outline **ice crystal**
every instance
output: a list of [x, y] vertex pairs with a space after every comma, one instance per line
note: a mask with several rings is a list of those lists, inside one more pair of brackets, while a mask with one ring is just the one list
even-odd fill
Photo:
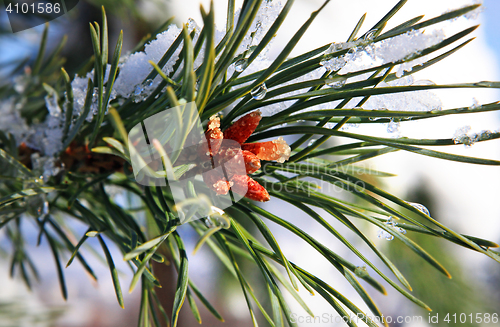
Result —
[[0, 101], [0, 130], [7, 132], [12, 134], [19, 145], [23, 141], [30, 131], [30, 130], [23, 117], [21, 117], [20, 110], [18, 110], [17, 104], [15, 98], [11, 97], [4, 100]]
[[25, 90], [29, 83], [32, 78], [33, 78], [29, 72], [25, 72], [25, 74], [19, 75], [14, 78], [14, 89], [17, 93], [22, 94]]
[[328, 71], [335, 71], [335, 72], [340, 70], [345, 66], [347, 62], [346, 61], [343, 57], [336, 57], [329, 60], [323, 60], [319, 63]]
[[400, 123], [392, 120], [387, 124], [387, 132], [390, 133], [399, 133]]
[[[405, 72], [410, 72], [415, 65], [420, 65], [426, 61], [425, 57], [413, 59], [424, 49], [441, 42], [444, 38], [444, 33], [441, 29], [430, 32], [425, 32], [412, 30], [404, 34], [373, 43], [370, 37], [353, 42], [339, 43], [332, 43], [325, 55], [333, 54], [341, 50], [350, 49], [345, 55], [322, 60], [320, 63], [326, 71], [337, 72], [337, 77], [385, 64], [406, 61], [397, 66], [396, 75], [400, 79], [387, 83], [381, 83], [379, 87], [410, 85], [414, 82], [411, 76], [403, 76]], [[441, 110], [441, 100], [433, 93], [429, 91], [418, 91], [387, 94], [373, 96], [363, 105], [363, 109], [381, 109], [403, 111], [424, 111]], [[350, 77], [348, 82], [352, 82], [367, 79], [367, 74]], [[314, 109], [333, 108], [335, 104], [323, 104]], [[390, 129], [394, 129], [395, 124], [391, 124]], [[373, 33], [367, 33], [368, 36], [373, 35]]]
[[[352, 129], [359, 128], [360, 126], [360, 124], [356, 123], [348, 123], [344, 125], [343, 125], [341, 129], [343, 131], [347, 131]], [[332, 128], [337, 124], [328, 123], [327, 126], [327, 128]]]
[[61, 113], [61, 109], [58, 104], [58, 98], [56, 93], [55, 92], [46, 96], [45, 97], [45, 103], [50, 115], [55, 117], [59, 117]]
[[473, 98], [472, 105], [468, 108], [471, 109], [476, 109], [482, 106], [479, 104], [477, 99], [475, 98]]
[[[256, 15], [256, 17], [250, 27], [248, 35], [244, 38], [237, 52], [239, 54], [249, 50], [251, 46], [259, 44], [271, 26], [275, 21], [284, 5], [278, 0], [272, 1], [263, 1], [263, 2]], [[259, 57], [263, 57], [267, 54], [268, 46], [263, 52], [259, 54]], [[235, 13], [235, 22], [239, 17], [241, 9]]]
[[[120, 72], [115, 82], [114, 88], [119, 96], [127, 98], [131, 96], [137, 86], [142, 84], [153, 68], [148, 60], [158, 63], [182, 31], [182, 30], [172, 23], [167, 30], [157, 35], [156, 39], [145, 45], [144, 51], [134, 53], [124, 58], [120, 66]], [[162, 69], [164, 73], [168, 75], [173, 71], [173, 67], [179, 56], [182, 46], [182, 42]], [[154, 80], [153, 85], [155, 87], [160, 83], [161, 79], [158, 75]]]
[[[371, 96], [367, 102], [363, 106], [364, 109], [370, 109], [374, 110], [378, 109], [382, 109], [397, 111], [424, 111], [441, 110], [442, 106], [441, 100], [434, 92], [423, 90], [422, 91], [404, 92]], [[409, 76], [394, 81], [387, 84], [382, 82], [380, 85], [382, 87], [411, 85], [409, 84], [417, 85], [421, 81], [412, 83], [413, 77]]]
[[43, 183], [43, 181], [47, 181], [50, 177], [58, 174], [63, 169], [57, 164], [57, 160], [55, 157], [47, 156], [41, 156], [38, 152], [31, 154], [31, 160], [33, 167], [33, 171], [38, 175], [39, 173], [40, 177], [39, 182]]
[[[467, 5], [468, 6], [475, 4], [477, 4], [481, 5], [481, 6], [472, 11], [470, 11], [463, 15], [462, 17], [469, 20], [474, 20], [478, 18], [479, 14], [483, 12], [484, 11], [483, 0], [474, 0], [472, 3]], [[450, 10], [448, 10], [442, 14], [450, 12]], [[451, 20], [453, 21], [459, 19], [457, 18], [453, 19]], [[461, 7], [461, 8], [465, 8], [466, 6]], [[461, 9], [460, 8], [456, 8], [459, 9]]]
[[467, 147], [471, 146], [478, 141], [482, 141], [490, 139], [492, 135], [492, 132], [488, 130], [483, 130], [478, 133], [470, 133], [471, 127], [468, 125], [460, 128], [456, 131], [453, 137], [454, 144], [463, 144]]

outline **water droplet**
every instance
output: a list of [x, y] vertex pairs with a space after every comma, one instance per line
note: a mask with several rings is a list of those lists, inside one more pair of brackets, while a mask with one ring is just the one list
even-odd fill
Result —
[[412, 75], [408, 75], [400, 79], [404, 80], [401, 82], [405, 84], [403, 85], [412, 85], [414, 82], [414, 77]]
[[357, 266], [354, 271], [354, 272], [357, 276], [361, 278], [366, 277], [369, 275], [368, 270], [367, 272], [367, 267], [363, 265], [364, 266]]
[[141, 94], [144, 90], [143, 86], [139, 84], [140, 85], [138, 85], [134, 88], [133, 95], [138, 97], [138, 96], [142, 95]]
[[374, 29], [369, 31], [364, 35], [363, 39], [366, 41], [370, 41], [374, 39], [375, 37], [375, 35], [377, 31], [377, 29]]
[[412, 85], [435, 85], [437, 84], [432, 81], [428, 79], [424, 79], [422, 80], [418, 80], [413, 82]]
[[327, 54], [339, 51], [343, 49], [343, 44], [341, 43], [334, 43], [336, 42], [332, 43], [326, 52]]
[[259, 86], [255, 87], [251, 92], [251, 94], [252, 98], [256, 100], [260, 100], [264, 99], [267, 93], [267, 88], [265, 84], [266, 83], [264, 83]]
[[235, 67], [235, 71], [239, 73], [243, 71], [247, 66], [247, 60], [245, 59], [240, 59], [236, 61], [234, 65]]
[[394, 238], [394, 236], [386, 231], [382, 229], [381, 229], [378, 234], [378, 238], [385, 239], [388, 241], [392, 241]]
[[354, 57], [358, 49], [356, 48], [358, 47], [352, 47], [348, 50], [347, 55], [350, 57], [348, 58]]
[[[383, 229], [380, 229], [377, 235], [378, 238], [382, 239], [391, 240], [393, 236], [389, 233]], [[391, 239], [388, 239], [390, 238], [391, 238]]]
[[339, 89], [337, 88], [341, 88], [345, 85], [347, 78], [342, 76], [338, 76], [330, 78], [327, 80], [326, 85], [332, 88]]
[[371, 121], [375, 121], [383, 119], [386, 119], [386, 117], [369, 117], [370, 122]]
[[[384, 223], [387, 225], [391, 228], [402, 234], [406, 234], [406, 230], [402, 228], [397, 226], [397, 222], [391, 217]], [[380, 229], [377, 236], [379, 237], [377, 238], [383, 238], [389, 241], [393, 240], [395, 236], [383, 229]]]
[[397, 231], [402, 234], [406, 234], [406, 230], [398, 226], [398, 223], [396, 221], [392, 220], [392, 216], [391, 218], [390, 221], [391, 219], [390, 225]]
[[193, 31], [191, 30], [195, 30], [199, 31], [200, 29], [195, 20], [191, 18], [189, 18], [186, 25], [187, 25], [189, 32]]
[[133, 101], [137, 103], [142, 101], [150, 94], [154, 87], [154, 81], [151, 79], [147, 79], [147, 80], [140, 84], [136, 85], [132, 94]]
[[318, 139], [312, 139], [308, 142], [308, 146], [312, 146], [317, 140]]
[[86, 236], [90, 237], [94, 237], [98, 235], [100, 233], [97, 231], [90, 231], [86, 233]]
[[423, 213], [428, 216], [430, 216], [430, 213], [428, 209], [423, 205], [419, 203], [406, 202], [410, 205]]
[[320, 61], [320, 65], [321, 65], [328, 71], [338, 71], [342, 69], [347, 63], [345, 59], [342, 57], [337, 57], [339, 58], [324, 59]]

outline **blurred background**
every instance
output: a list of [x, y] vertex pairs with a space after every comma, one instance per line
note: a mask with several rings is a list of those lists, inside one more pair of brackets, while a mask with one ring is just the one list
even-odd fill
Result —
[[[140, 290], [125, 295], [125, 309], [121, 309], [116, 301], [108, 268], [98, 256], [92, 259], [91, 250], [87, 248], [90, 263], [100, 281], [94, 284], [76, 263], [66, 269], [69, 298], [66, 303], [61, 297], [53, 258], [46, 243], [36, 248], [37, 227], [26, 224], [25, 229], [28, 235], [33, 235], [30, 250], [40, 273], [40, 282], [29, 291], [17, 272], [13, 280], [8, 276], [11, 256], [0, 229], [0, 326], [128, 327], [137, 325]], [[399, 152], [365, 162], [368, 167], [398, 174], [388, 179], [371, 181], [404, 199], [425, 205], [434, 218], [460, 232], [500, 242], [500, 171], [498, 167], [477, 166], [445, 161]], [[500, 266], [491, 260], [472, 251], [425, 236], [412, 236], [450, 271], [454, 279], [445, 278], [398, 242], [377, 239], [377, 228], [368, 233], [398, 266], [414, 288], [414, 294], [434, 309], [431, 315], [439, 314], [442, 327], [455, 325], [441, 322], [445, 314], [500, 313]], [[175, 24], [180, 25], [192, 16], [200, 25], [199, 0], [145, 0], [141, 1], [93, 0], [80, 0], [79, 4], [66, 15], [52, 21], [49, 33], [49, 47], [54, 47], [65, 34], [69, 37], [63, 53], [67, 59], [65, 66], [71, 76], [90, 55], [92, 50], [88, 23], [101, 20], [100, 6], [105, 5], [108, 16], [111, 45], [115, 43], [120, 29], [124, 30], [124, 54], [171, 16], [176, 16]], [[498, 16], [500, 1], [485, 0], [483, 13], [475, 20], [459, 19], [441, 26], [448, 35], [477, 23], [482, 26], [474, 32], [476, 40], [446, 60], [417, 74], [414, 79], [431, 80], [438, 83], [473, 82], [484, 80], [500, 80], [498, 60], [500, 53], [500, 23]], [[226, 319], [226, 323], [220, 323], [200, 306], [204, 326], [251, 326], [249, 315], [238, 283], [223, 268], [212, 254], [204, 247], [194, 256], [190, 256], [190, 276]], [[332, 0], [300, 42], [292, 55], [335, 41], [344, 41], [361, 15], [368, 12], [364, 27], [372, 26], [395, 4], [397, 0]], [[337, 271], [310, 248], [279, 228], [272, 228], [285, 254], [293, 261], [309, 269], [366, 310], [357, 294]], [[500, 129], [499, 113], [484, 113], [471, 116], [460, 115], [426, 121], [401, 123], [402, 136], [426, 138], [451, 137], [459, 127], [470, 125], [473, 131]], [[38, 50], [42, 26], [13, 34], [4, 10], [0, 14], [0, 78], [5, 79], [25, 57], [34, 58]], [[357, 263], [356, 259], [323, 229], [275, 199], [264, 206], [272, 212], [288, 219], [340, 254]], [[391, 326], [426, 326], [429, 313], [419, 308], [391, 288], [385, 297], [371, 291], [383, 314], [393, 316], [423, 316], [424, 322], [391, 323]], [[428, 18], [472, 2], [463, 0], [410, 0], [391, 21], [390, 28], [423, 13]], [[275, 56], [291, 36], [322, 2], [318, 0], [298, 0], [273, 44], [269, 56]], [[466, 90], [438, 92], [445, 109], [500, 100], [498, 92], [490, 90]], [[446, 151], [472, 156], [500, 159], [499, 141], [491, 141], [469, 147], [456, 146]], [[161, 267], [161, 280], [173, 282], [164, 284], [161, 294], [165, 305], [171, 303], [176, 274], [168, 267]], [[325, 301], [302, 290], [301, 294], [317, 316], [334, 312]], [[327, 219], [370, 259], [377, 261], [362, 243], [332, 219]], [[132, 276], [117, 250], [112, 249], [124, 285], [128, 285]], [[222, 25], [225, 19], [225, 0], [215, 0], [218, 24]], [[193, 326], [197, 324], [186, 305], [179, 326]], [[181, 228], [181, 232], [191, 250], [198, 239], [190, 230]], [[252, 267], [243, 265], [243, 269], [258, 288], [259, 272]], [[299, 323], [299, 326], [341, 326], [333, 322]], [[290, 297], [292, 311], [299, 316], [307, 315]], [[387, 135], [386, 125], [366, 131], [373, 134]], [[126, 198], [118, 192], [114, 199], [125, 204]], [[75, 230], [80, 236], [86, 229], [76, 224]], [[456, 325], [481, 326], [467, 323]], [[265, 289], [255, 291], [264, 295]], [[15, 24], [24, 24], [19, 19]]]

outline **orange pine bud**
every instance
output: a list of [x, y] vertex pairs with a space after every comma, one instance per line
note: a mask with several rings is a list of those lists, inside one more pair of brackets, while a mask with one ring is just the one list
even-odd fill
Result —
[[213, 156], [214, 163], [216, 167], [220, 166], [224, 167], [225, 173], [229, 178], [234, 175], [246, 174], [244, 159], [240, 145], [236, 141], [223, 139], [221, 147], [217, 154]]
[[261, 165], [260, 160], [256, 155], [249, 151], [243, 149], [242, 153], [244, 161], [247, 174], [250, 174], [260, 169]]
[[233, 184], [232, 182], [228, 182], [225, 178], [224, 176], [219, 170], [213, 169], [203, 174], [203, 178], [207, 186], [214, 191], [219, 195], [226, 195]]
[[216, 166], [222, 166], [223, 164], [225, 170], [229, 177], [233, 175], [237, 175], [250, 174], [258, 170], [261, 166], [259, 158], [249, 151], [242, 151], [239, 144], [231, 144], [231, 142], [236, 143], [235, 141], [231, 140], [224, 140], [222, 144], [221, 149], [218, 154], [214, 156], [214, 161]]
[[210, 149], [210, 154], [212, 155], [218, 152], [222, 142], [223, 137], [223, 133], [220, 129], [220, 119], [218, 116], [214, 115], [210, 117], [207, 127], [207, 132], [206, 130], [205, 136], [208, 142], [208, 145]]
[[202, 144], [199, 148], [197, 153], [201, 156], [212, 156], [218, 152], [222, 143], [223, 138], [223, 134], [220, 128], [220, 118], [215, 115], [211, 116], [207, 125], [207, 129], [205, 133], [205, 137], [207, 141], [207, 144]]
[[234, 175], [231, 179], [232, 184], [231, 190], [238, 194], [243, 195], [247, 198], [256, 201], [265, 202], [270, 200], [270, 196], [266, 189], [256, 181], [250, 177], [246, 175]]
[[257, 127], [261, 119], [261, 113], [259, 109], [244, 116], [235, 122], [223, 132], [223, 138], [228, 139], [234, 140], [241, 144], [247, 140]]
[[290, 158], [291, 149], [283, 138], [279, 137], [278, 139], [272, 141], [253, 143], [248, 143], [242, 144], [242, 149], [249, 151], [255, 154], [259, 159], [268, 161], [273, 160], [282, 163]]

